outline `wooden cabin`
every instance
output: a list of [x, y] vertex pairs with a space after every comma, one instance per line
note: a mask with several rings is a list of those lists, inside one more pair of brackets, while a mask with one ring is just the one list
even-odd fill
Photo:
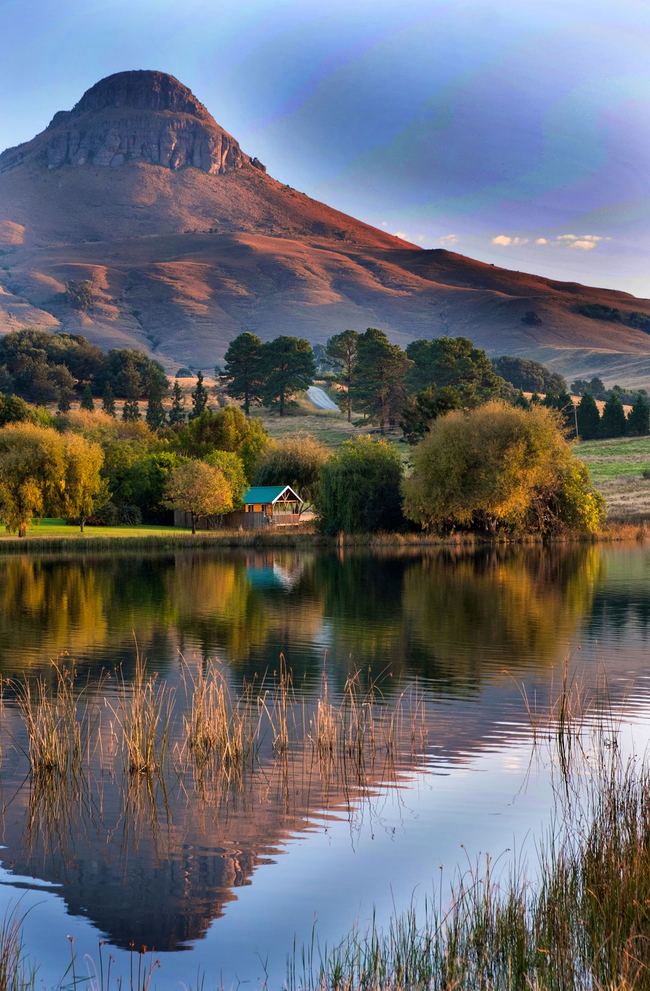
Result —
[[[303, 500], [288, 486], [261, 486], [249, 488], [243, 497], [244, 505], [244, 512], [233, 512], [220, 516], [208, 516], [197, 519], [196, 524], [197, 529], [252, 529], [272, 525], [295, 525], [299, 523]], [[183, 511], [174, 511], [174, 525], [178, 527], [192, 527], [192, 515]]]
[[245, 528], [255, 528], [270, 525], [294, 525], [300, 523], [300, 515], [303, 501], [288, 485], [280, 486], [257, 486], [249, 488], [243, 498], [245, 508], [243, 524]]

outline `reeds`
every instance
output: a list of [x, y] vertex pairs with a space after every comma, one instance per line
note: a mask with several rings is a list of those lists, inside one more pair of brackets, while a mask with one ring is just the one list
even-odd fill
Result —
[[241, 695], [234, 697], [230, 691], [224, 671], [213, 662], [209, 661], [205, 665], [200, 664], [194, 675], [186, 664], [184, 674], [185, 687], [188, 700], [188, 712], [183, 717], [185, 736], [190, 755], [201, 765], [213, 758], [222, 769], [229, 771], [244, 764], [249, 764], [255, 755], [260, 735], [261, 719], [261, 705], [254, 699], [250, 690], [245, 688]]
[[127, 682], [122, 671], [117, 707], [109, 705], [120, 729], [126, 769], [131, 773], [149, 774], [159, 770], [164, 764], [169, 735], [171, 714], [174, 700], [174, 690], [163, 681], [159, 681], [157, 674], [147, 677], [145, 662], [137, 652], [135, 674], [132, 682]]
[[9, 682], [15, 691], [27, 734], [29, 762], [33, 775], [44, 776], [52, 773], [62, 777], [78, 773], [83, 763], [84, 753], [88, 753], [92, 745], [92, 729], [97, 711], [98, 696], [102, 689], [103, 677], [93, 691], [87, 684], [78, 686], [74, 668], [64, 667], [60, 660], [52, 663], [54, 686], [51, 690], [42, 676], [34, 682], [29, 680]]

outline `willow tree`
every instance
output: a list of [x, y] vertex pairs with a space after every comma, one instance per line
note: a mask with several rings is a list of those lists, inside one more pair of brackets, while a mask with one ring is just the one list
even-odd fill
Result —
[[271, 443], [261, 456], [256, 469], [253, 481], [255, 485], [263, 486], [278, 485], [288, 485], [307, 503], [313, 503], [320, 477], [321, 470], [330, 453], [320, 442], [308, 435]]
[[0, 432], [0, 515], [9, 531], [18, 531], [20, 537], [24, 537], [33, 518], [50, 514], [57, 515], [62, 510], [66, 468], [64, 437], [53, 429], [41, 427], [30, 423], [7, 424]]
[[428, 434], [412, 452], [413, 474], [404, 482], [405, 512], [410, 519], [437, 530], [461, 528], [489, 531], [492, 535], [498, 530], [528, 530], [550, 532], [564, 528], [584, 532], [595, 532], [604, 518], [604, 500], [592, 490], [586, 466], [575, 458], [563, 434], [557, 412], [535, 405], [528, 411], [497, 402], [492, 402], [469, 412], [451, 412], [433, 423]]
[[66, 516], [79, 519], [80, 531], [84, 532], [86, 521], [110, 498], [107, 484], [100, 474], [104, 459], [103, 451], [99, 445], [76, 433], [67, 433], [64, 437], [64, 453], [65, 465], [64, 486], [61, 496], [62, 507]]

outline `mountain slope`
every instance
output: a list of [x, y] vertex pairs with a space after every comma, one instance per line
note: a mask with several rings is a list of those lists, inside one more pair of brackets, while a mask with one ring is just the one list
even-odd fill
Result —
[[[576, 312], [580, 303], [595, 302], [650, 314], [650, 300], [500, 269], [444, 250], [424, 251], [315, 201], [268, 176], [260, 162], [244, 153], [185, 86], [164, 73], [134, 72], [108, 77], [86, 93], [72, 111], [58, 113], [43, 133], [0, 156], [0, 332], [32, 324], [82, 333], [103, 346], [138, 346], [150, 350], [171, 369], [186, 362], [209, 367], [222, 357], [230, 339], [244, 329], [266, 338], [290, 332], [319, 342], [348, 327], [378, 326], [402, 344], [415, 337], [463, 333], [492, 353], [517, 353], [541, 358], [570, 376], [596, 373], [632, 385], [650, 378], [650, 335], [632, 327], [593, 320]], [[91, 280], [96, 296], [94, 308], [85, 315], [68, 307], [62, 294], [67, 280]], [[533, 309], [543, 321], [535, 327], [522, 323], [522, 315]]]

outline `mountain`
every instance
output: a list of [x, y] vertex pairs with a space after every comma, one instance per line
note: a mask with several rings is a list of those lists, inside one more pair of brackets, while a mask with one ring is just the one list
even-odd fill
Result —
[[[650, 302], [619, 292], [566, 283], [484, 264], [445, 250], [423, 250], [339, 212], [277, 181], [220, 126], [186, 86], [164, 72], [130, 71], [107, 77], [88, 90], [72, 110], [58, 112], [46, 129], [30, 141], [0, 154], [0, 333], [30, 325], [81, 333], [103, 346], [136, 346], [152, 352], [171, 371], [181, 363], [208, 368], [221, 359], [230, 339], [247, 329], [266, 339], [287, 332], [318, 342], [348, 327], [378, 326], [403, 345], [415, 338], [464, 333], [493, 355], [507, 353], [535, 357], [571, 377], [597, 374], [630, 386], [650, 379], [650, 335], [637, 327], [593, 319], [577, 312], [587, 302], [650, 315]], [[68, 280], [92, 282], [95, 300], [86, 314], [66, 303], [65, 285]], [[537, 313], [540, 323], [521, 322], [528, 310]]]

